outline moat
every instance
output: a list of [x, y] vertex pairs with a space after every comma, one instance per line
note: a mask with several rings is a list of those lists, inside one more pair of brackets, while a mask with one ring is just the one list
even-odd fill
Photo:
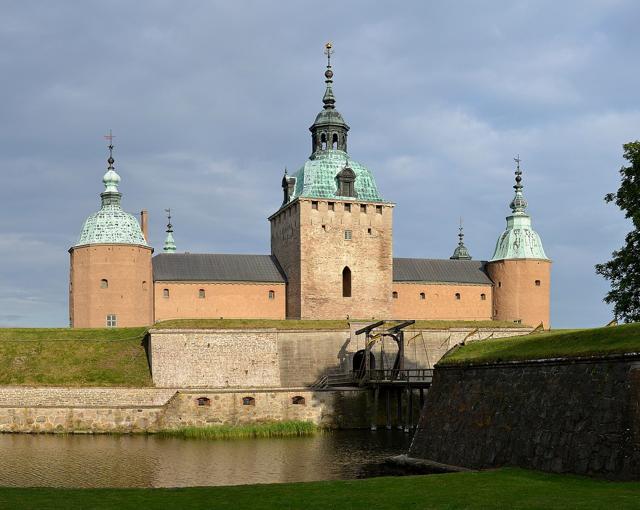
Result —
[[208, 486], [309, 481], [362, 478], [376, 473], [374, 466], [390, 456], [407, 452], [412, 436], [396, 430], [372, 432], [360, 430], [327, 432], [311, 437], [276, 439], [231, 440], [221, 441], [169, 438], [147, 435], [46, 435], [0, 434], [0, 486], [29, 487], [41, 486], [60, 487], [163, 487]]

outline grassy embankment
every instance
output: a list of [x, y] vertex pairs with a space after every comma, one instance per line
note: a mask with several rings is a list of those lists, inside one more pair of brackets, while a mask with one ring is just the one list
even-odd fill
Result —
[[43, 488], [0, 488], [0, 508], [49, 510], [63, 508], [67, 510], [86, 509], [182, 509], [232, 509], [236, 510], [291, 509], [320, 510], [333, 509], [356, 510], [409, 509], [584, 509], [593, 510], [636, 509], [640, 506], [640, 482], [610, 482], [574, 476], [546, 474], [516, 469], [502, 469], [491, 471], [419, 476], [375, 478], [360, 480], [222, 487], [206, 487], [171, 489], [65, 489]]
[[523, 360], [531, 360], [564, 357], [576, 357], [640, 352], [640, 323], [635, 323], [617, 326], [580, 330], [553, 331], [522, 336], [487, 340], [480, 342], [472, 342], [453, 351], [439, 362], [441, 365]]
[[229, 439], [298, 437], [314, 435], [321, 429], [312, 422], [302, 421], [285, 421], [283, 422], [271, 422], [241, 425], [214, 425], [203, 427], [183, 427], [178, 429], [164, 430], [157, 434], [164, 437], [176, 437], [190, 439], [202, 439], [225, 440]]
[[147, 328], [98, 329], [35, 328], [0, 328], [0, 385], [67, 386], [122, 386], [139, 387], [152, 385], [143, 342]]
[[[262, 319], [175, 319], [160, 322], [154, 325], [154, 329], [246, 329], [250, 328], [263, 329], [272, 328], [282, 330], [344, 330], [349, 329], [349, 321], [345, 320], [284, 320]], [[408, 329], [438, 329], [461, 328], [513, 328], [522, 326], [506, 321], [452, 321], [420, 320]], [[365, 323], [374, 321], [368, 320], [353, 320], [350, 322], [360, 322]]]
[[[0, 328], [0, 385], [67, 386], [122, 386], [139, 387], [152, 385], [143, 342], [147, 328], [89, 329], [47, 328]], [[251, 319], [186, 319], [166, 321], [156, 324], [155, 328], [214, 328], [227, 329], [272, 328], [283, 330], [344, 330], [350, 327], [347, 320], [271, 320]], [[514, 327], [512, 323], [487, 321], [479, 322], [457, 321], [419, 321], [413, 328], [435, 329], [469, 327]]]

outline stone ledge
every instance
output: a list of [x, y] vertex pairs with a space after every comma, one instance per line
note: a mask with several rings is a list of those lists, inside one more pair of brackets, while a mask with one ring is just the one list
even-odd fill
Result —
[[630, 352], [626, 353], [620, 353], [586, 356], [564, 357], [547, 358], [539, 359], [517, 360], [490, 361], [474, 363], [472, 362], [443, 364], [437, 363], [434, 368], [441, 370], [449, 370], [473, 368], [474, 369], [505, 367], [530, 366], [553, 365], [582, 364], [596, 363], [612, 361], [628, 361], [640, 359], [640, 352]]

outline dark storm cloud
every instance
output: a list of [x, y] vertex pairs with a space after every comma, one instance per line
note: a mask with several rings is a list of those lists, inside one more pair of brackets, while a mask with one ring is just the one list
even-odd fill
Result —
[[458, 217], [464, 216], [469, 249], [475, 258], [488, 258], [503, 227], [512, 193], [513, 155], [522, 154], [526, 189], [533, 221], [554, 264], [552, 321], [556, 327], [600, 324], [610, 319], [610, 309], [600, 302], [607, 285], [593, 273], [593, 266], [621, 244], [629, 225], [615, 208], [602, 203], [603, 193], [616, 190], [622, 143], [639, 137], [640, 113], [635, 96], [640, 80], [635, 60], [640, 45], [634, 25], [640, 11], [635, 1], [563, 2], [461, 2], [442, 4], [419, 2], [24, 2], [4, 4], [0, 13], [0, 166], [3, 183], [0, 235], [0, 325], [64, 325], [67, 320], [68, 249], [75, 241], [84, 218], [98, 207], [106, 155], [102, 135], [111, 127], [116, 135], [116, 166], [122, 177], [123, 205], [130, 211], [150, 209], [152, 242], [158, 250], [163, 242], [163, 208], [173, 207], [178, 248], [189, 251], [267, 253], [270, 245], [267, 218], [281, 203], [280, 178], [285, 165], [294, 172], [309, 155], [309, 126], [322, 103], [324, 63], [321, 43], [333, 39], [336, 104], [351, 127], [350, 154], [373, 169], [384, 197], [397, 203], [394, 253], [399, 256], [448, 257], [455, 246]]

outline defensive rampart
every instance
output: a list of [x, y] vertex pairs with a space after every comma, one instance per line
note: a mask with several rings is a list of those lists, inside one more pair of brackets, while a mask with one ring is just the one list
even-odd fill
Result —
[[489, 468], [509, 465], [554, 472], [574, 473], [620, 479], [640, 479], [640, 354], [630, 354], [586, 358], [560, 359], [459, 366], [453, 365], [436, 367], [434, 377], [410, 451], [410, 457], [470, 468]]

